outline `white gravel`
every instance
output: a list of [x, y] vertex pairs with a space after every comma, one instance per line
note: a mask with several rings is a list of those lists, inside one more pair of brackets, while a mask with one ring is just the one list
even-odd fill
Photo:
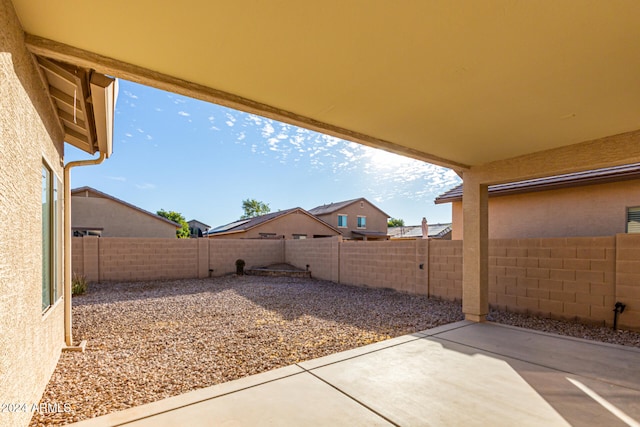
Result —
[[[35, 414], [31, 426], [65, 424], [98, 416], [209, 386], [398, 336], [423, 330], [463, 319], [460, 303], [398, 293], [392, 290], [352, 287], [319, 280], [231, 275], [214, 279], [135, 283], [109, 283], [91, 285], [88, 294], [73, 299], [74, 340], [88, 340], [87, 352], [83, 353], [64, 352], [40, 402], [71, 404], [71, 413]], [[640, 346], [640, 334], [586, 326], [573, 323], [545, 320], [509, 313], [492, 312], [490, 316], [494, 321], [557, 333], [630, 345]]]

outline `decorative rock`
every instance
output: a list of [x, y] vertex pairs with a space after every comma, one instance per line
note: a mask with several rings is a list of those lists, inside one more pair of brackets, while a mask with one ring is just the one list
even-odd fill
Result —
[[[74, 338], [88, 341], [86, 353], [64, 352], [40, 402], [71, 404], [71, 413], [34, 414], [30, 426], [66, 424], [140, 405], [183, 393], [394, 337], [427, 329], [463, 319], [460, 303], [398, 293], [391, 290], [354, 287], [311, 279], [230, 275], [221, 278], [138, 283], [106, 283], [91, 287], [87, 294], [73, 299]], [[629, 332], [621, 333], [606, 329], [492, 311], [491, 318], [499, 322], [610, 342], [640, 346], [640, 334]]]

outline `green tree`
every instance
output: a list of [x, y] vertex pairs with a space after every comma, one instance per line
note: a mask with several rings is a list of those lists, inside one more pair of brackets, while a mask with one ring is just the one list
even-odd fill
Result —
[[246, 219], [251, 218], [269, 213], [270, 211], [269, 205], [254, 199], [246, 199], [242, 201], [242, 208], [244, 212], [240, 219]]
[[162, 209], [157, 212], [157, 216], [158, 215], [181, 225], [181, 228], [176, 230], [176, 234], [177, 238], [190, 238], [190, 233], [188, 224], [182, 214], [174, 211], [166, 211]]
[[390, 218], [388, 221], [388, 227], [395, 227], [404, 226], [405, 224], [403, 219]]

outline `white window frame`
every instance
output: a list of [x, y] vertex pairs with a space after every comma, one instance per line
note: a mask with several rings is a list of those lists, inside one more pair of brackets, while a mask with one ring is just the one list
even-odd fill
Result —
[[[338, 214], [338, 218], [337, 225], [338, 228], [348, 228], [348, 215], [346, 214]], [[340, 218], [343, 217], [345, 218], [345, 225], [340, 225]]]
[[[360, 229], [366, 229], [366, 216], [362, 215], [358, 215], [360, 216], [357, 216], [357, 228]], [[361, 218], [364, 219], [364, 226], [361, 226], [360, 224], [360, 220]]]
[[626, 207], [626, 233], [633, 234], [640, 233], [640, 206], [636, 206], [632, 207]]
[[62, 205], [63, 201], [62, 194], [63, 185], [51, 167], [43, 159], [42, 166], [41, 196], [42, 210], [42, 271], [42, 313], [46, 313], [62, 296], [62, 255], [63, 251], [62, 244]]

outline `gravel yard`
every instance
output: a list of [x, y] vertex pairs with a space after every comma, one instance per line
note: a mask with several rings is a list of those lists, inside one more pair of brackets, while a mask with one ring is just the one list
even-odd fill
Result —
[[[353, 287], [320, 280], [229, 275], [221, 278], [143, 283], [110, 283], [93, 285], [85, 296], [73, 297], [74, 340], [88, 340], [86, 353], [63, 353], [41, 401], [47, 403], [69, 403], [73, 410], [69, 413], [34, 415], [31, 425], [66, 424], [147, 403], [186, 392], [401, 335], [423, 330], [463, 319], [460, 304], [413, 295], [400, 294], [391, 290]], [[509, 313], [491, 312], [491, 319], [502, 323], [616, 343], [640, 346], [640, 334], [541, 319]]]

